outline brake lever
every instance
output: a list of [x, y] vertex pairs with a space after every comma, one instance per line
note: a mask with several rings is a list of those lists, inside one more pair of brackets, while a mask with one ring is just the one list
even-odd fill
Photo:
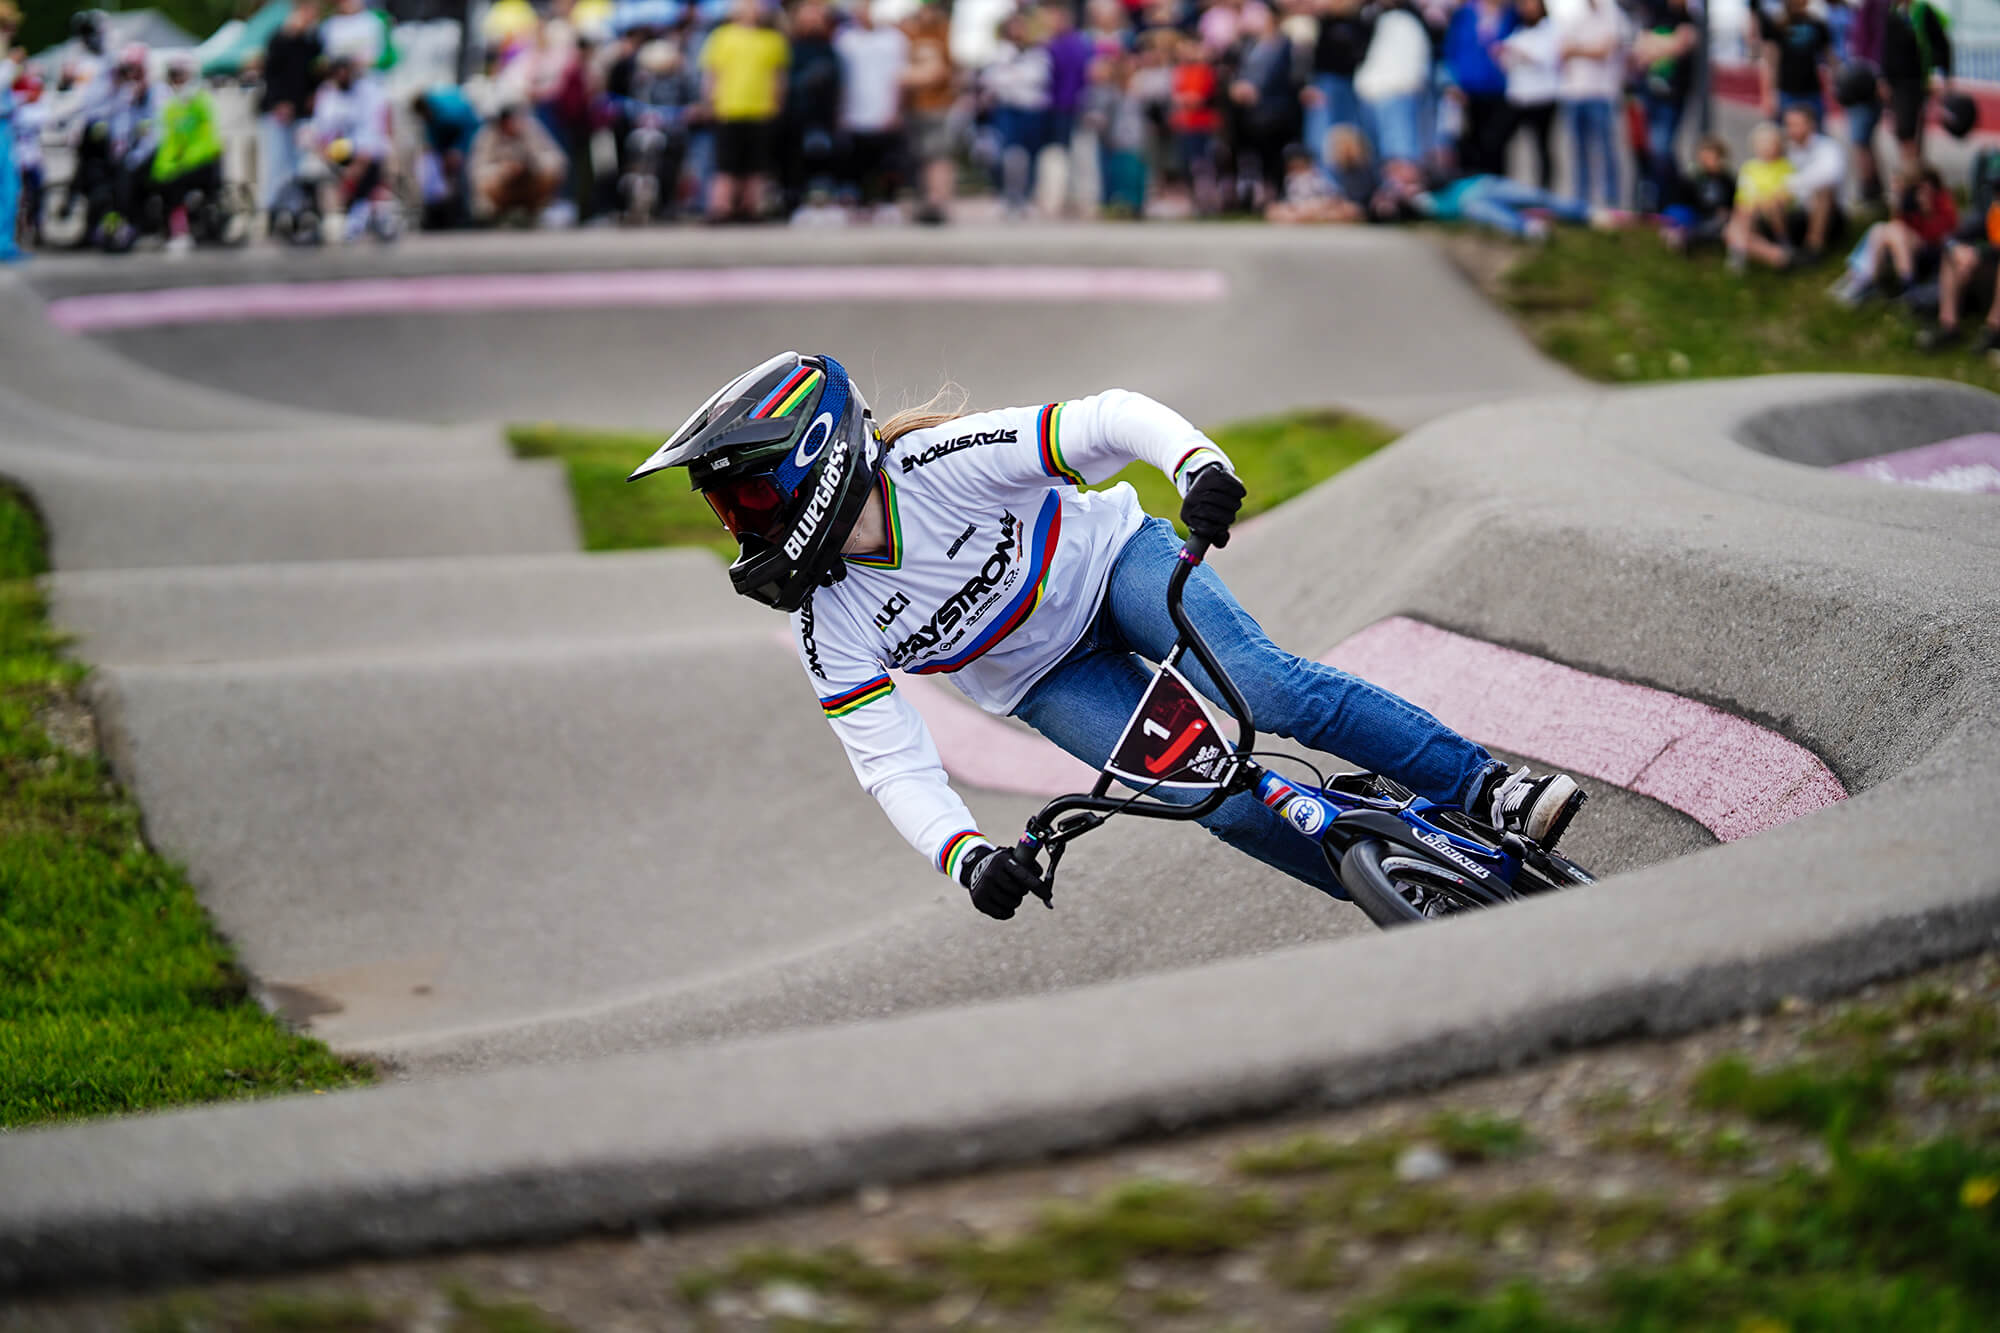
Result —
[[1053, 885], [1057, 866], [1066, 847], [1066, 843], [1058, 842], [1049, 847], [1049, 863], [1045, 872], [1039, 864], [1038, 854], [1043, 842], [1034, 834], [1028, 831], [1010, 851], [1017, 863], [1036, 872], [1039, 880], [1032, 892], [1048, 909], [1053, 910]]

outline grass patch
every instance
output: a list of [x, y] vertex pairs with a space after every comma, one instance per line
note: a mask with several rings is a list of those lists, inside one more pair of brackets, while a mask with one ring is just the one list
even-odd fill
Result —
[[1871, 1126], [1888, 1104], [1890, 1090], [1888, 1074], [1877, 1062], [1858, 1069], [1834, 1069], [1807, 1062], [1790, 1064], [1768, 1071], [1756, 1071], [1740, 1056], [1730, 1055], [1715, 1061], [1696, 1076], [1691, 1092], [1695, 1104], [1709, 1110], [1735, 1112], [1757, 1121], [1792, 1124], [1804, 1129], [1823, 1132], [1841, 1128], [1852, 1133]]
[[1926, 355], [1912, 345], [1917, 324], [1900, 308], [1877, 303], [1848, 311], [1823, 292], [1840, 270], [1833, 262], [1803, 273], [1779, 274], [1760, 269], [1740, 276], [1728, 274], [1718, 252], [1686, 258], [1669, 252], [1650, 229], [1611, 233], [1564, 232], [1552, 245], [1524, 252], [1499, 280], [1498, 295], [1547, 353], [1594, 380], [1626, 381], [1804, 372], [1892, 373], [1950, 378], [2000, 391], [2000, 365], [1962, 350]]
[[[734, 542], [718, 539], [719, 525], [704, 499], [688, 489], [683, 473], [628, 486], [625, 477], [659, 446], [663, 432], [590, 430], [544, 423], [510, 425], [506, 434], [518, 457], [559, 459], [565, 464], [586, 550], [612, 550], [677, 545], [703, 546], [733, 556]], [[1248, 489], [1243, 516], [1252, 516], [1295, 496], [1388, 443], [1396, 433], [1372, 420], [1331, 409], [1240, 422], [1210, 432], [1229, 455]], [[1135, 464], [1104, 485], [1130, 481], [1147, 511], [1169, 517], [1178, 515], [1180, 499], [1171, 482], [1153, 467]]]
[[86, 716], [75, 696], [82, 669], [64, 658], [33, 576], [47, 569], [39, 522], [21, 495], [0, 487], [0, 1070], [0, 1127], [346, 1085], [367, 1079], [367, 1071], [339, 1061], [323, 1044], [293, 1034], [253, 1002], [225, 944], [216, 936], [181, 870], [143, 845], [138, 812], [88, 745], [63, 746], [54, 738]]
[[1429, 1134], [1445, 1152], [1460, 1163], [1474, 1163], [1522, 1156], [1532, 1151], [1534, 1144], [1524, 1126], [1517, 1120], [1483, 1114], [1466, 1115], [1447, 1110], [1433, 1118], [1429, 1127]]

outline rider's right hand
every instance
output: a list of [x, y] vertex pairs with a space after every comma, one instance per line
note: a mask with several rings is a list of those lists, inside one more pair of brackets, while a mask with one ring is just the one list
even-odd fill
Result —
[[984, 914], [999, 920], [1010, 919], [1028, 894], [1036, 892], [1041, 883], [1039, 872], [1031, 866], [1022, 864], [1009, 851], [988, 847], [974, 850], [979, 858], [968, 869], [969, 892], [974, 906]]

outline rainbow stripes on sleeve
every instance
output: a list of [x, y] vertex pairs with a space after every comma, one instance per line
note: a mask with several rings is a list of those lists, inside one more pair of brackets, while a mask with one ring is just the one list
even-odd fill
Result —
[[985, 841], [982, 835], [977, 830], [967, 829], [955, 833], [948, 838], [938, 853], [936, 859], [937, 868], [957, 881], [961, 861], [968, 852]]
[[892, 693], [894, 686], [887, 674], [883, 674], [858, 686], [829, 697], [821, 697], [819, 701], [825, 715], [829, 720], [845, 717], [863, 707]]
[[1043, 406], [1038, 413], [1037, 430], [1041, 466], [1048, 475], [1081, 488], [1086, 484], [1082, 476], [1068, 465], [1062, 454], [1060, 444], [1060, 423], [1064, 404], [1056, 403]]
[[1203, 443], [1188, 450], [1176, 464], [1170, 475], [1171, 479], [1177, 488], [1185, 492], [1188, 476], [1211, 463], [1217, 463], [1227, 467], [1229, 462], [1220, 451], [1210, 444]]

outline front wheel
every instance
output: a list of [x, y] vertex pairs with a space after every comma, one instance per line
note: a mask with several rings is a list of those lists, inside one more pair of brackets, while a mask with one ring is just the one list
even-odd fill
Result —
[[1338, 876], [1354, 901], [1377, 926], [1386, 929], [1474, 909], [1479, 901], [1462, 876], [1433, 862], [1378, 841], [1368, 840], [1355, 843], [1340, 860]]

